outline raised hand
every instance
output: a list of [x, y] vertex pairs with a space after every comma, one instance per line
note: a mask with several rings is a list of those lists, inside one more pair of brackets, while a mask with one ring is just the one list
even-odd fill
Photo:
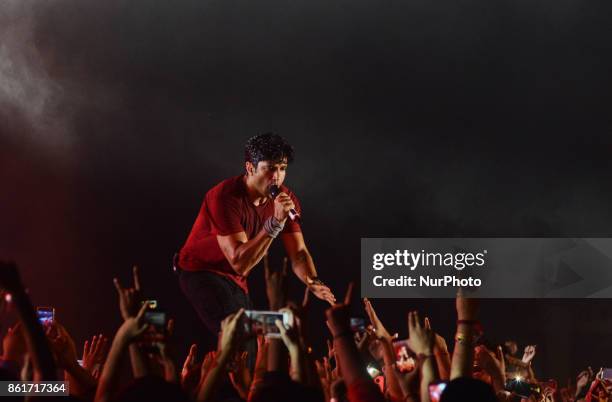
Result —
[[82, 359], [84, 368], [91, 373], [100, 368], [104, 363], [108, 350], [109, 343], [108, 342], [108, 338], [101, 334], [97, 336], [95, 334], [90, 341], [86, 340], [83, 347]]
[[48, 338], [51, 349], [55, 357], [58, 367], [65, 369], [72, 367], [77, 363], [77, 353], [75, 343], [64, 327], [56, 321], [53, 321], [46, 329], [47, 338]]
[[265, 276], [266, 292], [269, 304], [271, 310], [277, 310], [285, 305], [287, 294], [287, 279], [286, 281], [287, 273], [288, 260], [285, 256], [283, 260], [282, 269], [279, 271], [274, 271], [270, 268], [268, 255], [266, 254], [263, 259]]
[[536, 351], [536, 345], [529, 345], [525, 347], [523, 356], [521, 360], [525, 363], [530, 363], [533, 359], [535, 357]]
[[426, 327], [420, 319], [417, 311], [411, 311], [408, 315], [408, 327], [409, 333], [408, 346], [415, 354], [432, 355], [435, 339], [432, 329]]
[[397, 338], [397, 333], [391, 336], [384, 326], [381, 321], [378, 317], [371, 303], [368, 298], [364, 298], [363, 301], [365, 310], [373, 327], [376, 336], [391, 341]]
[[185, 360], [181, 371], [180, 380], [181, 385], [183, 389], [190, 395], [191, 395], [197, 385], [199, 377], [201, 367], [201, 363], [197, 362], [197, 344], [192, 344], [189, 350], [189, 352]]
[[2, 341], [2, 347], [3, 353], [2, 360], [16, 362], [21, 366], [24, 362], [24, 358], [27, 352], [26, 344], [23, 332], [23, 327], [19, 321], [15, 326], [9, 328], [5, 336]]
[[594, 375], [592, 368], [590, 366], [585, 370], [584, 370], [578, 374], [576, 382], [577, 392], [581, 390], [593, 381]]
[[206, 355], [203, 360], [201, 365], [200, 376], [200, 383], [204, 382], [204, 381], [207, 376], [209, 372], [213, 367], [215, 363], [216, 357], [216, 351], [211, 351], [206, 354]]
[[[448, 354], [448, 347], [445, 339], [437, 333], [434, 332], [435, 337], [434, 348], [434, 353], [437, 354]], [[429, 329], [431, 330], [431, 322], [429, 318], [425, 316], [425, 326]]]
[[[433, 351], [436, 358], [436, 360], [441, 380], [448, 380], [450, 376], [450, 372], [451, 362], [447, 344], [444, 338], [438, 334], [434, 332], [435, 341], [434, 342], [434, 347]], [[431, 322], [429, 318], [425, 316], [425, 327], [431, 330]]]
[[490, 375], [493, 380], [493, 385], [497, 392], [503, 390], [506, 379], [506, 365], [502, 347], [498, 346], [495, 354], [483, 345], [480, 345], [475, 348], [475, 358], [481, 368]]
[[241, 338], [239, 331], [239, 323], [244, 313], [244, 308], [241, 308], [238, 312], [228, 315], [221, 323], [220, 349], [219, 353], [223, 354], [226, 358], [230, 357], [237, 348]]
[[352, 281], [348, 287], [346, 295], [343, 303], [334, 305], [326, 311], [327, 320], [327, 324], [334, 337], [351, 333], [350, 320], [349, 307], [352, 295], [354, 284]]
[[336, 303], [336, 299], [329, 287], [322, 282], [318, 279], [313, 279], [307, 276], [306, 282], [308, 289], [318, 298], [322, 300], [327, 301], [330, 305], [334, 305]]
[[114, 277], [113, 281], [119, 297], [119, 306], [122, 318], [125, 320], [136, 315], [139, 308], [138, 304], [141, 299], [141, 290], [138, 269], [137, 265], [132, 268], [134, 286], [130, 288], [123, 288], [118, 279]]
[[148, 324], [144, 322], [144, 317], [145, 313], [149, 306], [147, 304], [143, 304], [138, 312], [135, 317], [128, 317], [121, 326], [116, 334], [116, 338], [124, 340], [130, 342], [134, 340], [143, 334], [148, 328]]
[[242, 399], [247, 400], [252, 379], [247, 363], [248, 352], [245, 351], [240, 354], [236, 356], [235, 363], [229, 373], [230, 381], [231, 379], [232, 384]]
[[[275, 324], [279, 329], [281, 338], [283, 342], [287, 348], [290, 352], [300, 348], [300, 341], [299, 334], [295, 326], [287, 328], [285, 326], [280, 320], [275, 320]], [[281, 311], [286, 310], [288, 309], [281, 309]]]

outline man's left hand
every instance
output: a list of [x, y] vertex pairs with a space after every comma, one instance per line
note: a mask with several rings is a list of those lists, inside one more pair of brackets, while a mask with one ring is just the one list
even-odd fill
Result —
[[326, 301], [332, 305], [336, 304], [336, 299], [329, 287], [321, 281], [317, 279], [314, 280], [310, 278], [307, 278], [307, 285], [310, 291], [317, 297], [322, 300]]

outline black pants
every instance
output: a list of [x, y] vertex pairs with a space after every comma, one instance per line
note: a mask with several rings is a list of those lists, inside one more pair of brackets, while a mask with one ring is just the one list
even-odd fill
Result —
[[[215, 273], [206, 271], [200, 271], [194, 272], [179, 270], [179, 279], [180, 287], [195, 309], [201, 320], [212, 335], [216, 338], [220, 330], [221, 321], [230, 314], [235, 312], [242, 308], [253, 309], [253, 305], [248, 295], [239, 286], [229, 279]], [[251, 339], [244, 345], [244, 350], [248, 351], [248, 365], [252, 370], [255, 364], [257, 349], [256, 339]]]

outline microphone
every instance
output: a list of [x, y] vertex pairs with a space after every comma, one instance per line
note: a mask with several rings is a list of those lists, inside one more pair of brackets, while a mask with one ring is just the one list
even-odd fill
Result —
[[[276, 198], [281, 191], [280, 190], [279, 186], [272, 184], [269, 189], [270, 196], [274, 199]], [[299, 223], [301, 222], [301, 218], [300, 216], [295, 209], [291, 208], [289, 212], [289, 217], [292, 221], [296, 221]]]

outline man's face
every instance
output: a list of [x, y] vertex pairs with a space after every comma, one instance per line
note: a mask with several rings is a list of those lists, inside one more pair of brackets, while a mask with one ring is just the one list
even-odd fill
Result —
[[251, 162], [246, 162], [249, 179], [252, 185], [261, 195], [268, 195], [269, 187], [273, 184], [280, 186], [284, 181], [288, 164], [285, 160], [280, 162], [264, 161], [259, 161], [256, 167]]

